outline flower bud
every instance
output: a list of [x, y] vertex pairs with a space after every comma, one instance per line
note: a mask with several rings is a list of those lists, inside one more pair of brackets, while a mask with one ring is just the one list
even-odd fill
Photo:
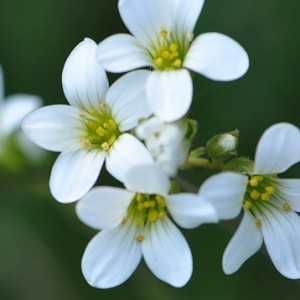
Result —
[[238, 130], [234, 130], [236, 131], [226, 132], [228, 133], [219, 134], [214, 136], [208, 141], [206, 146], [209, 157], [214, 160], [226, 160], [230, 157], [236, 155], [236, 151], [238, 143]]

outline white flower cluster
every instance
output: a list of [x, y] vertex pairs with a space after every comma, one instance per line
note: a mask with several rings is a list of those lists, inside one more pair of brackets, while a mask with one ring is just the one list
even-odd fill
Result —
[[[50, 180], [50, 189], [54, 198], [63, 203], [78, 201], [76, 209], [79, 218], [88, 225], [100, 231], [87, 246], [82, 261], [82, 271], [90, 285], [101, 288], [109, 288], [121, 284], [134, 272], [142, 257], [151, 271], [160, 279], [176, 287], [181, 287], [187, 283], [192, 273], [192, 256], [188, 244], [173, 222], [184, 228], [193, 228], [205, 223], [213, 223], [234, 218], [244, 209], [244, 217], [240, 226], [226, 250], [223, 259], [223, 268], [226, 273], [233, 273], [254, 253], [261, 247], [263, 239], [276, 268], [284, 275], [290, 278], [300, 278], [300, 251], [296, 250], [300, 243], [300, 219], [296, 213], [300, 208], [300, 180], [279, 179], [276, 175], [300, 160], [300, 130], [289, 123], [281, 123], [269, 128], [259, 141], [254, 162], [236, 157], [237, 140], [235, 135], [228, 133], [217, 137], [208, 144], [208, 153], [216, 153], [206, 161], [202, 154], [188, 156], [197, 126], [186, 115], [192, 103], [193, 88], [190, 70], [217, 81], [227, 81], [239, 78], [247, 71], [249, 64], [247, 53], [237, 42], [220, 33], [205, 33], [194, 38], [193, 31], [205, 0], [119, 0], [118, 6], [121, 17], [131, 34], [117, 34], [107, 38], [98, 45], [88, 37], [75, 47], [65, 63], [62, 74], [62, 82], [64, 93], [70, 105], [53, 105], [41, 108], [27, 116], [23, 123], [23, 130], [37, 145], [48, 150], [61, 152], [52, 169]], [[171, 188], [171, 179], [177, 174], [178, 168], [189, 160], [192, 166], [215, 166], [224, 171], [207, 179], [201, 186], [198, 193], [174, 193]], [[106, 170], [124, 185], [124, 189], [107, 186], [94, 187], [105, 160]], [[106, 71], [114, 73], [132, 71], [122, 76], [109, 87]]]

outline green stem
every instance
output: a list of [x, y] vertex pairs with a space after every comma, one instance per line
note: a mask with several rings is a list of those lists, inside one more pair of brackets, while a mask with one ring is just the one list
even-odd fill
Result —
[[188, 168], [194, 167], [199, 168], [205, 168], [214, 169], [223, 170], [224, 166], [224, 163], [219, 161], [213, 161], [203, 158], [199, 158], [191, 156], [189, 156], [185, 164], [185, 167]]

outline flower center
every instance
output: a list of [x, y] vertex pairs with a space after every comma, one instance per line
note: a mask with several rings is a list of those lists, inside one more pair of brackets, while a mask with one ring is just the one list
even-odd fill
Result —
[[103, 101], [100, 106], [100, 110], [93, 109], [93, 110], [87, 113], [82, 113], [81, 118], [86, 130], [86, 134], [80, 137], [82, 144], [86, 147], [99, 148], [107, 152], [114, 142], [120, 135], [121, 133], [109, 109]]
[[127, 219], [133, 219], [141, 234], [136, 237], [137, 242], [142, 242], [145, 238], [143, 235], [142, 230], [148, 222], [152, 223], [164, 218], [167, 212], [165, 200], [162, 196], [154, 194], [146, 194], [136, 193], [128, 209], [127, 215]]
[[262, 224], [261, 220], [257, 218], [257, 215], [260, 215], [269, 203], [272, 206], [277, 205], [275, 206], [281, 205], [282, 209], [286, 212], [290, 211], [291, 209], [290, 205], [281, 198], [279, 192], [276, 188], [276, 182], [272, 175], [254, 175], [249, 178], [248, 183], [246, 191], [244, 198], [243, 205], [244, 209], [248, 210], [255, 216], [256, 220], [256, 224], [259, 228]]
[[156, 68], [160, 70], [176, 70], [182, 68], [184, 58], [186, 54], [189, 44], [185, 45], [187, 43], [180, 43], [170, 36], [168, 36], [168, 32], [166, 30], [162, 30], [159, 37], [159, 42], [158, 47], [154, 49], [152, 56], [153, 62]]

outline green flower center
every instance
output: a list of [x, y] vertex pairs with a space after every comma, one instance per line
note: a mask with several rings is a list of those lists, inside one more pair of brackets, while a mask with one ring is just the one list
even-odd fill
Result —
[[127, 219], [132, 219], [135, 224], [140, 230], [141, 234], [136, 237], [137, 242], [142, 242], [145, 238], [142, 233], [142, 230], [148, 222], [152, 223], [164, 218], [167, 213], [167, 210], [165, 200], [162, 196], [153, 194], [146, 194], [136, 193], [128, 209], [127, 215]]
[[80, 139], [84, 147], [90, 148], [99, 148], [105, 151], [108, 151], [115, 141], [120, 135], [121, 133], [116, 122], [113, 117], [109, 109], [103, 101], [100, 106], [100, 110], [93, 109], [93, 110], [89, 112], [85, 112], [81, 114], [81, 120], [85, 127], [86, 134], [80, 137]]
[[[282, 205], [283, 210], [287, 212], [291, 210], [290, 206], [287, 202], [282, 203], [282, 201], [278, 191], [276, 188], [276, 182], [272, 175], [254, 175], [249, 177], [248, 183], [246, 191], [244, 198], [243, 205], [244, 209], [248, 210], [255, 216], [255, 212], [261, 212], [265, 209], [268, 204], [273, 205], [275, 204], [270, 202], [271, 199], [277, 199]], [[259, 228], [262, 224], [260, 219], [256, 218], [256, 224]]]
[[159, 37], [159, 42], [157, 48], [152, 49], [154, 50], [151, 56], [154, 64], [157, 69], [162, 70], [176, 70], [182, 68], [183, 62], [189, 46], [191, 40], [186, 39], [186, 41], [180, 42], [170, 36], [168, 36], [168, 32], [166, 30], [162, 30]]

